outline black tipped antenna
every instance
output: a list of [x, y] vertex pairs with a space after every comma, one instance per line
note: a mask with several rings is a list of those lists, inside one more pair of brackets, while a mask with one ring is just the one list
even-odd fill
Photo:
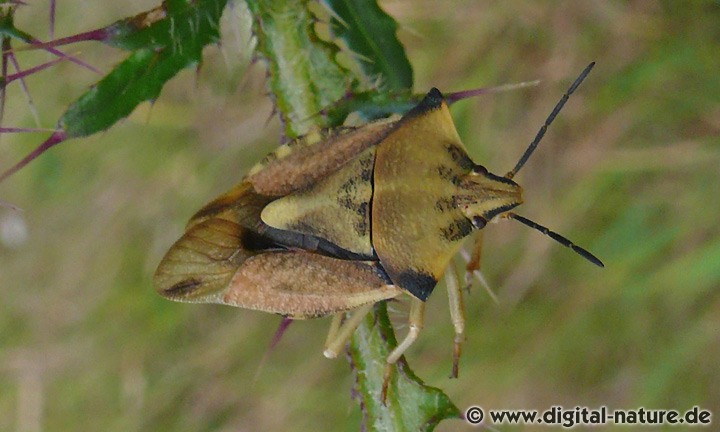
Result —
[[595, 256], [587, 250], [576, 245], [566, 238], [559, 234], [550, 230], [544, 226], [540, 225], [533, 221], [511, 212], [509, 212], [504, 215], [515, 220], [548, 236], [559, 243], [569, 248], [587, 260], [596, 265], [604, 268], [604, 264]]
[[509, 172], [504, 176], [509, 179], [512, 179], [528, 160], [545, 134], [549, 126], [554, 120], [569, 98], [569, 97], [579, 86], [589, 73], [596, 63], [592, 61], [582, 72], [561, 98], [545, 121], [543, 125], [539, 130], [537, 134], [515, 166], [512, 171]]

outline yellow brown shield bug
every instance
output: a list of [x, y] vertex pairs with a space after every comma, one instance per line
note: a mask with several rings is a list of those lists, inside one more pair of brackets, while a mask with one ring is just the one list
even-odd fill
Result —
[[[343, 127], [309, 134], [284, 145], [260, 161], [237, 186], [202, 208], [191, 218], [182, 237], [170, 248], [158, 267], [153, 281], [158, 292], [169, 299], [190, 302], [218, 303], [280, 314], [287, 318], [301, 319], [334, 315], [324, 352], [327, 357], [336, 357], [365, 314], [376, 302], [410, 294], [409, 332], [387, 359], [388, 366], [396, 361], [416, 339], [422, 327], [425, 302], [443, 275], [446, 280], [454, 329], [453, 376], [457, 376], [461, 344], [464, 338], [464, 317], [461, 286], [451, 261], [469, 235], [495, 219], [511, 218], [540, 231], [600, 267], [604, 266], [598, 258], [556, 233], [511, 211], [522, 202], [522, 188], [512, 179], [524, 165], [568, 99], [592, 69], [593, 63], [587, 66], [562, 97], [513, 169], [503, 176], [495, 175], [470, 159], [455, 128], [444, 96], [433, 88], [420, 103], [398, 120], [379, 120], [357, 128]], [[479, 244], [468, 268], [476, 268]], [[345, 320], [345, 312], [357, 310]]]

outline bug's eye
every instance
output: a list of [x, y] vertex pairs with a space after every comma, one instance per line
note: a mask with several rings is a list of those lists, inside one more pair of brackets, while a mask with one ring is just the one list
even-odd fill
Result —
[[487, 223], [487, 221], [484, 217], [480, 216], [474, 216], [472, 219], [472, 223], [477, 229], [481, 229], [485, 227]]
[[486, 175], [488, 174], [488, 171], [484, 166], [475, 164], [472, 169], [473, 173], [477, 174]]

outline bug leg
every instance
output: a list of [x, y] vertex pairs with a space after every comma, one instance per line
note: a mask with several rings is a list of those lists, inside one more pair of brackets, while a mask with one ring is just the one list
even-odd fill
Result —
[[345, 322], [341, 322], [344, 314], [336, 314], [333, 318], [323, 354], [328, 358], [335, 358], [339, 353], [367, 313], [370, 311], [373, 305], [369, 304], [356, 309]]
[[463, 258], [466, 262], [465, 283], [468, 288], [471, 286], [473, 279], [477, 280], [496, 304], [500, 304], [496, 295], [490, 287], [480, 269], [480, 265], [482, 249], [483, 231], [479, 230], [475, 235], [471, 252], [469, 253], [463, 249], [461, 251]]
[[409, 330], [407, 334], [400, 344], [391, 352], [387, 359], [387, 363], [394, 364], [401, 357], [408, 347], [412, 345], [417, 338], [423, 326], [424, 318], [425, 303], [423, 301], [413, 298], [412, 301], [409, 316]]
[[386, 365], [382, 387], [381, 398], [384, 404], [386, 399], [388, 387], [392, 372], [392, 367], [409, 347], [415, 342], [423, 326], [425, 305], [423, 301], [413, 298], [411, 304], [408, 322], [409, 324], [409, 330], [407, 334], [400, 344], [389, 354], [386, 360]]
[[480, 269], [480, 263], [482, 250], [483, 234], [483, 230], [478, 230], [475, 234], [471, 254], [467, 260], [466, 269], [466, 282], [469, 283], [470, 275], [475, 271]]
[[335, 340], [338, 332], [343, 322], [343, 318], [345, 317], [345, 313], [338, 313], [333, 316], [326, 340], [325, 345], [325, 350], [331, 343], [331, 342]]
[[446, 270], [445, 275], [446, 286], [448, 291], [449, 305], [451, 318], [455, 331], [453, 350], [453, 360], [451, 378], [457, 378], [462, 344], [465, 339], [464, 330], [465, 320], [462, 287], [459, 282], [459, 278], [454, 265]]

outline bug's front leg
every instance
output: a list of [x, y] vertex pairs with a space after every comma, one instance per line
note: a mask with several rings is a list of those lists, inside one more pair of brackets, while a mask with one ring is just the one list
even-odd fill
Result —
[[472, 245], [471, 254], [467, 260], [466, 269], [466, 283], [470, 283], [470, 278], [474, 271], [479, 271], [482, 251], [483, 234], [483, 230], [479, 230], [474, 233], [474, 237], [472, 241]]
[[470, 252], [464, 249], [461, 250], [461, 254], [466, 263], [465, 268], [465, 284], [469, 291], [469, 289], [474, 279], [478, 281], [485, 289], [495, 303], [499, 305], [499, 301], [496, 295], [490, 287], [484, 276], [480, 270], [480, 264], [482, 252], [483, 230], [479, 230], [475, 234]]
[[453, 351], [453, 360], [451, 378], [458, 378], [459, 362], [462, 344], [465, 339], [464, 331], [465, 325], [465, 319], [463, 297], [462, 288], [459, 281], [456, 267], [452, 265], [445, 271], [445, 279], [448, 292], [449, 304], [450, 313], [455, 332]]
[[408, 321], [409, 327], [408, 333], [402, 341], [387, 357], [383, 383], [382, 387], [381, 398], [384, 404], [386, 399], [388, 387], [392, 372], [392, 367], [409, 347], [414, 343], [423, 327], [424, 321], [425, 302], [412, 297]]
[[352, 312], [349, 318], [343, 322], [344, 313], [337, 314], [333, 317], [323, 353], [326, 358], [336, 358], [357, 327], [359, 326], [365, 316], [371, 309], [374, 304], [368, 304], [359, 308]]

